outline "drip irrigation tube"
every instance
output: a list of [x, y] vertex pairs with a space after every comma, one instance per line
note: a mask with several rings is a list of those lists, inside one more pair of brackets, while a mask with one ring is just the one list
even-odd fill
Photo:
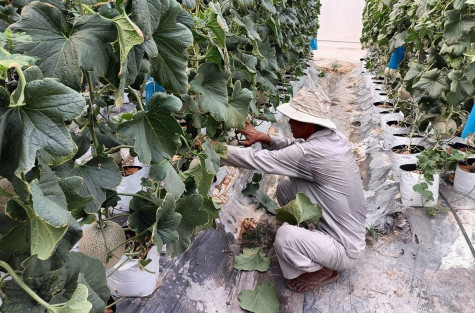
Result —
[[439, 191], [439, 193], [442, 198], [449, 207], [455, 218], [462, 232], [462, 233], [466, 240], [469, 246], [473, 256], [475, 257], [475, 249], [471, 241], [462, 224], [455, 210], [448, 201], [446, 197], [444, 196], [442, 192]]

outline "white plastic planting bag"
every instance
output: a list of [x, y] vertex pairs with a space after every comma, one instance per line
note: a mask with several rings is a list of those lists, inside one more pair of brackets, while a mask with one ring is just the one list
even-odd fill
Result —
[[409, 206], [413, 207], [418, 206], [435, 206], [438, 200], [439, 184], [439, 174], [434, 174], [434, 180], [432, 185], [428, 184], [428, 188], [432, 193], [435, 201], [431, 201], [424, 197], [419, 193], [413, 190], [413, 186], [419, 183], [424, 181], [422, 174], [419, 174], [401, 169], [400, 172], [400, 189], [402, 204], [405, 206]]
[[458, 164], [455, 172], [454, 183], [453, 187], [456, 190], [467, 196], [471, 197], [475, 199], [475, 173], [471, 173], [460, 169], [459, 165]]
[[141, 269], [137, 259], [131, 259], [126, 256], [122, 256], [121, 260], [112, 268], [106, 271], [107, 277], [107, 284], [111, 292], [111, 295], [119, 297], [143, 297], [148, 296], [154, 292], [158, 283], [159, 271], [159, 260], [160, 256], [157, 252], [156, 246], [153, 246], [148, 253], [147, 258], [153, 260], [145, 267], [148, 271]]
[[387, 122], [385, 127], [383, 130], [383, 135], [384, 143], [383, 147], [387, 150], [391, 149], [394, 145], [393, 140], [394, 142], [394, 134], [409, 134], [412, 128], [408, 127], [394, 127], [387, 124], [394, 121], [390, 121], [388, 122]]
[[416, 164], [417, 162], [417, 155], [421, 154], [420, 153], [410, 154], [404, 154], [396, 153], [392, 150], [390, 154], [392, 165], [392, 169], [393, 177], [395, 178], [399, 178], [400, 176], [400, 166], [404, 164]]
[[[403, 119], [404, 115], [402, 112], [398, 112], [394, 113], [395, 112], [383, 113], [381, 112], [379, 113], [380, 117], [381, 129], [385, 130], [383, 129], [386, 127], [386, 123], [389, 121], [394, 120], [399, 120]], [[384, 111], [382, 112], [386, 112], [388, 111]]]

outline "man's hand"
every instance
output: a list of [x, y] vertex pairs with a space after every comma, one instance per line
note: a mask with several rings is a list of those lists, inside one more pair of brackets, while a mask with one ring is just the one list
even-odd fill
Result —
[[241, 134], [245, 136], [247, 140], [239, 142], [241, 144], [245, 146], [250, 146], [255, 143], [257, 142], [261, 142], [265, 144], [270, 145], [270, 136], [264, 133], [258, 131], [247, 121], [244, 129], [242, 130], [237, 130], [236, 132]]

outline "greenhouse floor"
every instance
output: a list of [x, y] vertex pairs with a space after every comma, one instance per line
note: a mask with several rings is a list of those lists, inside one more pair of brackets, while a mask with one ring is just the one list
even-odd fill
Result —
[[[373, 92], [366, 86], [359, 61], [360, 50], [352, 52], [355, 59], [348, 58], [351, 53], [340, 59], [333, 52], [322, 53], [318, 50], [313, 63], [327, 74], [320, 78], [315, 68], [310, 68], [308, 75], [294, 85], [294, 90], [302, 86], [323, 88], [332, 99], [332, 118], [340, 130], [348, 136], [353, 145], [354, 152], [361, 169], [367, 203], [367, 226], [371, 229], [379, 229], [382, 235], [367, 238], [367, 247], [363, 256], [352, 269], [342, 273], [337, 282], [305, 294], [294, 293], [287, 288], [272, 248], [273, 236], [277, 227], [273, 217], [265, 212], [255, 201], [242, 195], [241, 192], [253, 172], [229, 167], [212, 193], [215, 199], [223, 203], [219, 227], [200, 233], [194, 241], [191, 248], [177, 259], [161, 257], [161, 274], [158, 288], [152, 296], [141, 298], [127, 298], [117, 304], [117, 313], [194, 312], [244, 312], [239, 305], [238, 293], [246, 289], [254, 289], [257, 284], [267, 280], [275, 286], [280, 304], [280, 312], [298, 313], [307, 312], [475, 312], [475, 276], [474, 257], [453, 212], [439, 196], [440, 213], [434, 217], [428, 216], [422, 208], [406, 208], [400, 202], [398, 182], [391, 178], [389, 153], [381, 148], [381, 131], [372, 113]], [[475, 236], [475, 200], [458, 193], [444, 179], [439, 189], [454, 209], [469, 239], [473, 243]], [[272, 259], [270, 270], [264, 273], [238, 271], [233, 268], [233, 258], [243, 246], [266, 246]], [[290, 131], [282, 117], [277, 115], [278, 123], [261, 125], [262, 129], [276, 134], [289, 135]], [[266, 175], [260, 187], [273, 198], [277, 184], [283, 177]]]

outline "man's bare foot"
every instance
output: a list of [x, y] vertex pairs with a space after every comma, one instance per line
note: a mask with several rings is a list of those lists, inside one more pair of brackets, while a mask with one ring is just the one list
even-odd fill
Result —
[[307, 292], [313, 290], [322, 286], [333, 282], [337, 280], [339, 276], [337, 272], [325, 267], [320, 270], [315, 272], [304, 273], [297, 277], [293, 279], [287, 280], [287, 284], [290, 289], [295, 292]]

